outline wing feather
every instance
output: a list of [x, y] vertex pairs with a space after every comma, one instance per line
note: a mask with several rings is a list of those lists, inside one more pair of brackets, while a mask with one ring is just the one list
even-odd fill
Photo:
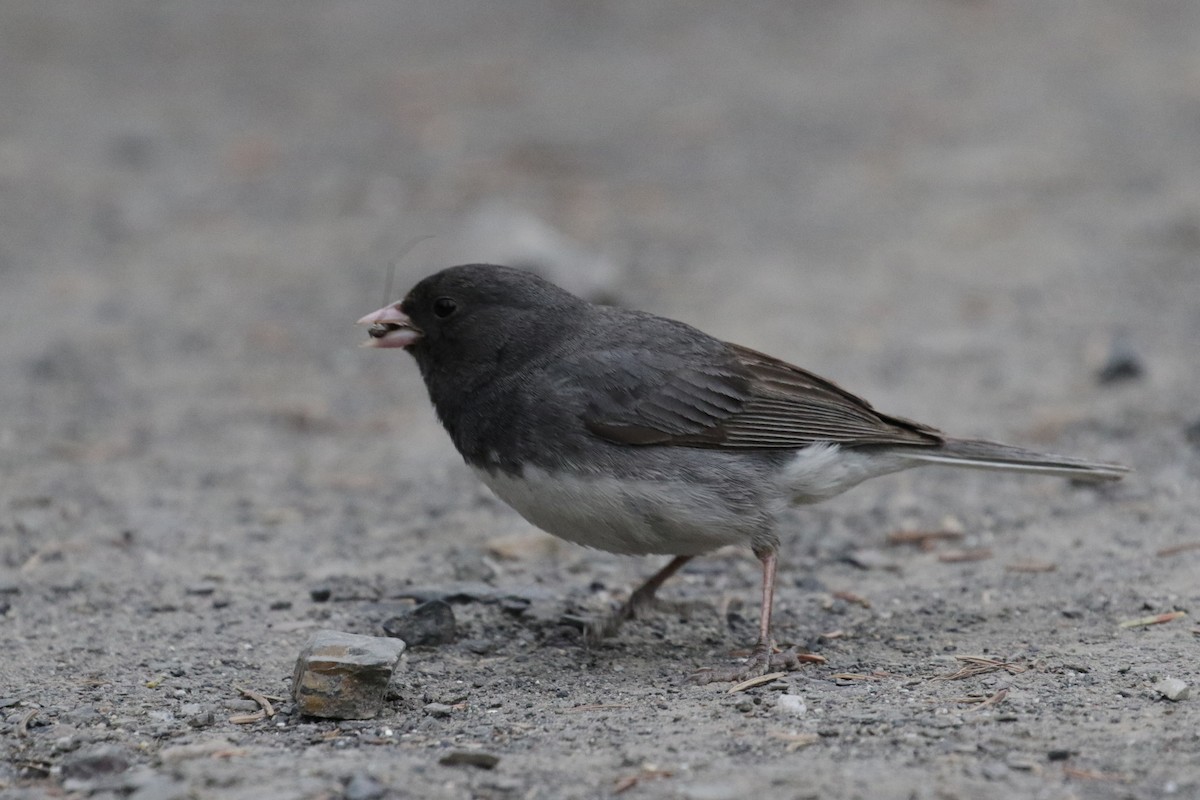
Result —
[[589, 400], [583, 423], [596, 435], [624, 444], [757, 449], [794, 449], [821, 442], [851, 446], [888, 444], [937, 446], [944, 440], [940, 433], [927, 426], [877, 412], [869, 403], [819, 376], [762, 353], [732, 344], [714, 343], [718, 346], [701, 358], [685, 359], [682, 367], [679, 357], [648, 349], [640, 352], [636, 368], [614, 367], [617, 357], [606, 360], [604, 389]]

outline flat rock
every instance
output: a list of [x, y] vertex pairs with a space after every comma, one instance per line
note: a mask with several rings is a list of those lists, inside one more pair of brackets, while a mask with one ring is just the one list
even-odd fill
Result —
[[125, 749], [112, 745], [101, 745], [80, 751], [63, 761], [62, 773], [64, 780], [87, 781], [123, 772], [130, 767], [129, 757]]
[[453, 642], [457, 634], [456, 621], [452, 606], [441, 600], [430, 600], [417, 606], [407, 613], [386, 620], [382, 626], [387, 637], [401, 639], [410, 646], [434, 646]]
[[1172, 701], [1180, 701], [1188, 699], [1190, 695], [1190, 688], [1188, 684], [1182, 680], [1175, 678], [1166, 678], [1155, 684], [1154, 689], [1162, 696], [1166, 699]]
[[358, 635], [324, 629], [312, 635], [298, 657], [295, 669], [292, 692], [298, 711], [304, 715], [340, 719], [366, 719], [375, 717], [383, 705], [386, 688], [406, 646], [400, 639]]

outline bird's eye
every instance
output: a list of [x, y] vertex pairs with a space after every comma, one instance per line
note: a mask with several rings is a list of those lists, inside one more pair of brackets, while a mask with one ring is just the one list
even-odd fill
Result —
[[440, 297], [435, 300], [433, 304], [433, 311], [436, 317], [445, 319], [456, 312], [458, 305], [454, 300], [448, 297]]

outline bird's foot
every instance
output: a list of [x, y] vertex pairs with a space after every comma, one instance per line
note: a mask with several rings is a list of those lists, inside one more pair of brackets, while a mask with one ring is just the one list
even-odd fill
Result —
[[690, 681], [700, 685], [725, 682], [741, 682], [765, 675], [772, 672], [798, 670], [805, 660], [795, 647], [777, 653], [771, 641], [757, 643], [746, 662], [742, 666], [727, 669], [703, 668], [690, 675]]
[[693, 558], [689, 554], [675, 557], [652, 576], [640, 585], [618, 609], [605, 618], [586, 623], [583, 627], [585, 640], [590, 644], [595, 644], [604, 639], [614, 636], [625, 621], [639, 617], [641, 613], [654, 604], [657, 591], [663, 583]]
[[637, 618], [643, 611], [653, 603], [653, 597], [641, 597], [635, 592], [628, 600], [611, 613], [601, 618], [588, 620], [583, 627], [583, 635], [586, 642], [590, 645], [595, 645], [606, 639], [614, 637], [626, 621]]

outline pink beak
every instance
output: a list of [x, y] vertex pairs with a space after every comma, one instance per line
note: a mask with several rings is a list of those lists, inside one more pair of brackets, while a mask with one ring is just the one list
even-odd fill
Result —
[[414, 326], [410, 318], [400, 310], [400, 302], [373, 312], [361, 318], [356, 324], [370, 326], [368, 333], [370, 337], [362, 346], [376, 348], [405, 348], [417, 342], [424, 334]]

